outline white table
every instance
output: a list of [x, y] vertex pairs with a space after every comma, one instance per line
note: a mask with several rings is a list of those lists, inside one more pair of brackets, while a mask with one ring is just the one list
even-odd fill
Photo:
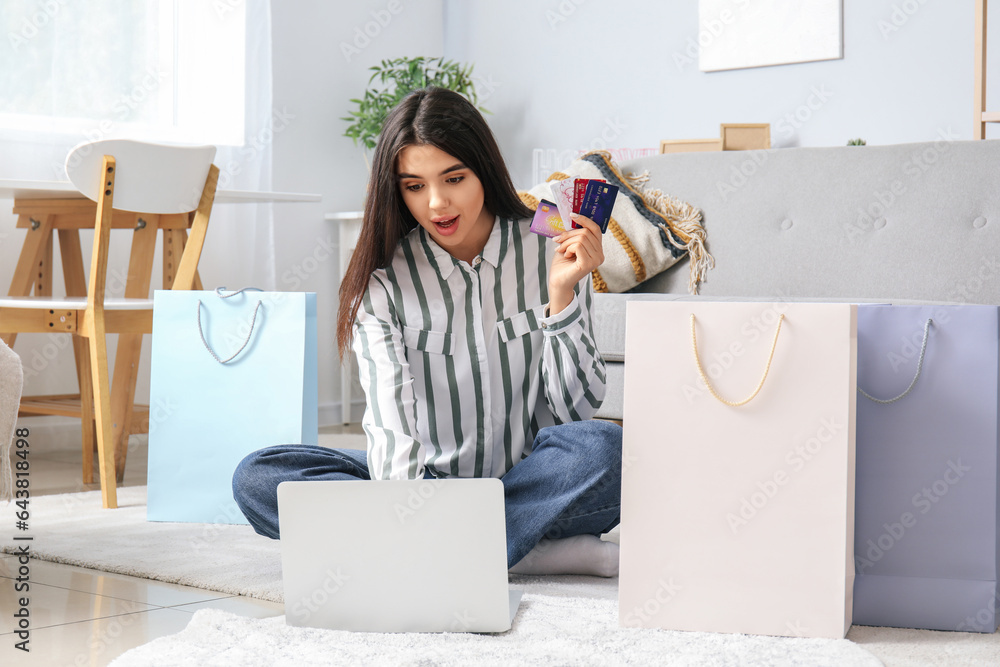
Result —
[[[93, 228], [97, 203], [86, 198], [68, 181], [49, 181], [0, 179], [0, 199], [14, 199], [13, 211], [17, 217], [16, 227], [27, 231], [8, 296], [52, 296], [53, 237], [58, 234], [68, 296], [85, 296], [87, 290], [79, 231]], [[115, 210], [112, 217], [111, 227], [133, 230], [133, 243], [129, 274], [125, 287], [126, 295], [147, 299], [157, 232], [162, 232], [164, 238], [163, 287], [167, 290], [173, 282], [177, 261], [167, 261], [174, 248], [184, 248], [192, 217], [187, 213], [151, 215]], [[123, 474], [128, 433], [148, 433], [148, 406], [138, 412], [133, 412], [135, 377], [141, 346], [141, 335], [135, 335], [133, 343], [124, 345], [120, 335], [112, 387], [112, 403], [127, 416], [117, 421], [123, 425], [116, 428], [116, 471], [120, 481]], [[217, 190], [214, 202], [218, 204], [318, 202], [322, 197], [317, 194], [228, 190]], [[76, 396], [55, 397], [21, 397], [21, 411], [26, 414], [79, 415], [75, 402], [81, 399]], [[83, 481], [90, 483], [92, 477], [90, 449], [84, 441]], [[0, 333], [11, 345], [14, 341], [14, 333]], [[146, 269], [132, 274], [132, 262]], [[194, 282], [196, 290], [202, 288], [196, 271]]]
[[[363, 211], [328, 213], [324, 220], [337, 222], [339, 231], [339, 248], [340, 276], [341, 282], [345, 275], [347, 266], [356, 246], [361, 227], [363, 216]], [[341, 375], [342, 420], [344, 424], [350, 424], [352, 394], [353, 368], [351, 361], [351, 355], [347, 354], [342, 362]]]
[[[55, 181], [0, 179], [0, 199], [82, 199], [86, 198], [68, 181]], [[317, 202], [323, 198], [318, 194], [232, 190], [218, 189], [215, 196], [215, 203], [274, 203]]]

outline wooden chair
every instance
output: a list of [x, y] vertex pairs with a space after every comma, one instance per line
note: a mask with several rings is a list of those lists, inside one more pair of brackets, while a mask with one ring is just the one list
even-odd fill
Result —
[[[77, 145], [68, 155], [65, 166], [71, 183], [90, 200], [51, 200], [15, 204], [15, 214], [31, 216], [31, 222], [9, 297], [0, 297], [0, 331], [11, 347], [18, 332], [57, 332], [73, 334], [80, 395], [22, 396], [20, 415], [67, 415], [80, 417], [83, 437], [84, 482], [91, 482], [93, 450], [96, 443], [103, 507], [117, 508], [116, 482], [123, 477], [128, 434], [134, 415], [148, 423], [148, 406], [133, 406], [136, 372], [143, 334], [152, 333], [152, 301], [149, 288], [157, 229], [164, 229], [164, 255], [170, 243], [183, 248], [179, 264], [169, 270], [164, 266], [164, 289], [192, 289], [201, 286], [196, 272], [215, 195], [219, 171], [212, 163], [216, 149], [211, 146], [173, 146], [125, 140], [107, 140]], [[111, 227], [133, 229], [133, 241], [124, 298], [105, 297]], [[52, 253], [52, 231], [58, 230], [68, 296], [51, 297], [51, 284], [42, 289], [25, 275]], [[85, 280], [77, 230], [91, 227], [95, 229], [89, 275]], [[119, 334], [113, 386], [110, 381], [106, 338], [107, 333]]]

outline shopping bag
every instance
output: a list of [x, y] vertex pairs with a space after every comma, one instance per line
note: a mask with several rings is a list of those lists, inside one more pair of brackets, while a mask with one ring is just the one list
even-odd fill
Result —
[[232, 475], [241, 458], [262, 447], [289, 443], [316, 444], [318, 436], [317, 387], [317, 341], [315, 293], [245, 291], [164, 291], [154, 292], [151, 372], [147, 520], [156, 521], [223, 523], [247, 523], [232, 497]]
[[620, 623], [625, 626], [785, 636], [843, 638], [851, 624], [853, 579], [854, 419], [855, 402], [856, 306], [846, 304], [715, 302], [634, 302], [627, 306], [620, 580], [619, 595]]
[[998, 309], [994, 306], [864, 306], [858, 312], [859, 397], [857, 415], [857, 489], [855, 558], [856, 571], [854, 620], [857, 624], [992, 633], [997, 627], [999, 551], [998, 544], [998, 333]]

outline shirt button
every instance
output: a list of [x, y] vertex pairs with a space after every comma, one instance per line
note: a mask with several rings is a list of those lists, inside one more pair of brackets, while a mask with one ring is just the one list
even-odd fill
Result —
[[482, 256], [478, 256], [474, 259], [473, 264], [476, 266], [480, 265], [482, 261]]
[[546, 329], [548, 328], [548, 324], [544, 322], [540, 324], [542, 329]]

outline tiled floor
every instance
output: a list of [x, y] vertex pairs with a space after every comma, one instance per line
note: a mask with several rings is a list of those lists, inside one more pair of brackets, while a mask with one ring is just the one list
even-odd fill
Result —
[[[0, 666], [43, 665], [47, 667], [61, 665], [103, 666], [129, 649], [183, 629], [197, 609], [216, 608], [251, 617], [267, 617], [284, 614], [283, 605], [250, 598], [42, 561], [30, 561], [30, 591], [16, 591], [19, 564], [16, 557], [0, 554], [0, 660]], [[41, 495], [99, 489], [99, 485], [84, 485], [81, 480], [81, 456], [77, 439], [76, 447], [70, 442], [32, 449], [32, 494]], [[142, 485], [146, 483], [146, 438], [134, 436], [126, 466], [125, 485]], [[20, 607], [17, 600], [27, 594], [30, 598], [30, 653], [15, 648], [19, 640], [14, 614]], [[358, 426], [321, 428], [321, 438], [361, 432]]]

